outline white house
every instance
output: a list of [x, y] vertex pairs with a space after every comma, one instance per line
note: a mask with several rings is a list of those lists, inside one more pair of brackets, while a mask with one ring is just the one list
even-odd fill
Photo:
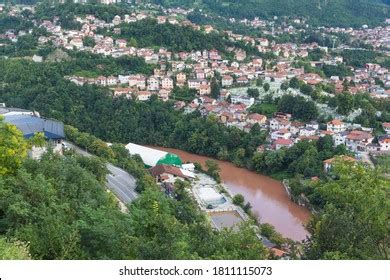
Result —
[[159, 80], [156, 78], [152, 77], [148, 79], [147, 84], [148, 84], [147, 89], [150, 91], [158, 91], [160, 88]]
[[225, 87], [229, 87], [233, 85], [233, 78], [231, 76], [227, 75], [225, 75], [224, 77], [223, 75], [222, 82], [222, 86]]
[[109, 86], [113, 86], [117, 84], [117, 80], [118, 80], [117, 78], [113, 76], [108, 76], [110, 77], [107, 77], [106, 81], [106, 85]]
[[346, 126], [345, 123], [339, 120], [335, 119], [327, 123], [327, 130], [336, 133], [340, 133], [346, 130]]
[[291, 133], [286, 129], [280, 129], [282, 130], [278, 130], [271, 133], [271, 138], [272, 140], [281, 139], [289, 139], [291, 137]]
[[301, 136], [308, 137], [313, 136], [315, 135], [317, 130], [311, 127], [305, 127], [307, 128], [303, 128], [299, 131], [299, 135]]
[[263, 115], [256, 113], [254, 113], [247, 116], [247, 122], [251, 124], [255, 124], [257, 123], [261, 125], [265, 124], [267, 120], [267, 117]]
[[270, 126], [271, 130], [289, 129], [291, 124], [290, 121], [287, 120], [282, 118], [272, 118], [270, 122]]
[[386, 122], [388, 123], [384, 123], [382, 124], [384, 131], [387, 133], [385, 134], [390, 134], [390, 122]]
[[356, 131], [352, 131], [347, 135], [346, 140], [346, 145], [348, 149], [354, 152], [361, 151], [366, 151], [366, 145], [371, 144], [374, 138], [371, 134], [363, 131], [354, 130]]
[[388, 135], [383, 136], [379, 137], [378, 142], [380, 146], [380, 150], [383, 151], [389, 152], [390, 150], [390, 136]]

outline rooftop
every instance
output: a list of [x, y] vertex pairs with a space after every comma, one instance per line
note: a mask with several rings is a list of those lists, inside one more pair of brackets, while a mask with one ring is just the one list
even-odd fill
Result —
[[16, 114], [14, 115], [5, 115], [5, 122], [15, 125], [19, 130], [21, 130], [25, 138], [29, 138], [40, 132], [44, 133], [45, 137], [51, 139], [61, 139], [65, 138], [64, 127], [63, 123], [55, 120], [41, 118], [33, 115]]

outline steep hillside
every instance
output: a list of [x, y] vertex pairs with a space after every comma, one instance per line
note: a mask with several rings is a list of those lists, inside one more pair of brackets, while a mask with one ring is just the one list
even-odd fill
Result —
[[174, 6], [179, 4], [185, 6], [203, 8], [211, 12], [228, 17], [245, 18], [252, 18], [256, 16], [264, 17], [279, 16], [303, 16], [309, 19], [311, 23], [316, 25], [339, 26], [360, 26], [364, 24], [374, 25], [381, 24], [385, 18], [390, 17], [390, 0], [244, 0], [208, 0], [198, 1], [176, 0], [155, 0], [152, 2], [168, 6]]

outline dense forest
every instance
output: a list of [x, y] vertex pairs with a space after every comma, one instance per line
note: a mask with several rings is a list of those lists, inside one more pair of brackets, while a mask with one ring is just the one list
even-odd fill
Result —
[[[301, 17], [307, 18], [312, 25], [337, 26], [350, 26], [359, 27], [365, 24], [372, 25], [382, 24], [385, 19], [389, 17], [390, 13], [389, 0], [335, 0], [331, 1], [321, 0], [258, 0], [243, 1], [229, 0], [207, 0], [199, 1], [177, 0], [148, 0], [150, 2], [168, 7], [172, 7], [181, 6], [201, 9], [213, 14], [227, 17], [244, 18], [252, 18], [256, 17], [271, 18], [274, 16]], [[90, 0], [91, 4], [79, 5], [73, 10], [74, 14], [89, 13], [94, 14], [103, 19], [111, 20], [115, 14], [121, 15], [129, 9], [125, 4], [115, 5], [111, 5], [103, 9], [101, 5], [94, 5], [95, 1]], [[14, 0], [13, 3], [34, 4], [38, 2], [37, 0]], [[53, 12], [53, 6], [47, 4], [40, 6], [48, 11]], [[70, 11], [64, 9], [64, 14]], [[54, 2], [52, 1], [42, 1], [45, 2]]]
[[319, 213], [311, 221], [308, 227], [311, 236], [306, 243], [305, 259], [390, 259], [390, 231], [389, 224], [390, 202], [389, 196], [390, 182], [383, 174], [383, 169], [372, 169], [360, 164], [340, 162], [332, 168], [332, 176], [325, 180], [313, 183], [308, 188], [312, 199], [322, 204]]
[[207, 49], [216, 49], [223, 51], [229, 46], [234, 46], [234, 44], [226, 39], [223, 36], [216, 33], [208, 34], [194, 30], [192, 27], [186, 27], [178, 25], [173, 25], [168, 23], [162, 24], [157, 24], [157, 21], [153, 19], [145, 19], [147, 20], [138, 21], [134, 23], [120, 25], [121, 29], [121, 34], [116, 36], [114, 34], [110, 34], [110, 36], [132, 40], [137, 47], [149, 47], [153, 46], [162, 47], [166, 47], [173, 51], [187, 51]]
[[180, 5], [190, 7], [198, 7], [222, 16], [240, 18], [248, 18], [261, 17], [270, 18], [274, 16], [289, 16], [296, 17], [298, 16], [307, 18], [312, 25], [339, 26], [361, 26], [365, 24], [373, 25], [382, 24], [385, 19], [389, 17], [390, 11], [389, 3], [385, 1], [378, 3], [378, 1], [356, 0], [336, 0], [330, 1], [318, 0], [314, 1], [310, 0], [253, 0], [247, 1], [225, 0], [203, 0], [201, 5], [194, 1], [160, 0], [152, 0], [152, 2], [168, 6], [173, 6]]

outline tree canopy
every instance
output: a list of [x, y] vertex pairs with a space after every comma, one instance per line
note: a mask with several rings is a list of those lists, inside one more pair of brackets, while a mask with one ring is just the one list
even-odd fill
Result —
[[314, 186], [316, 190], [325, 202], [323, 209], [311, 222], [308, 228], [311, 234], [306, 245], [306, 257], [312, 259], [389, 259], [390, 247], [390, 234], [389, 220], [390, 206], [389, 199], [390, 181], [382, 174], [380, 170], [367, 168], [359, 164], [338, 162], [332, 169], [334, 179], [319, 183]]

